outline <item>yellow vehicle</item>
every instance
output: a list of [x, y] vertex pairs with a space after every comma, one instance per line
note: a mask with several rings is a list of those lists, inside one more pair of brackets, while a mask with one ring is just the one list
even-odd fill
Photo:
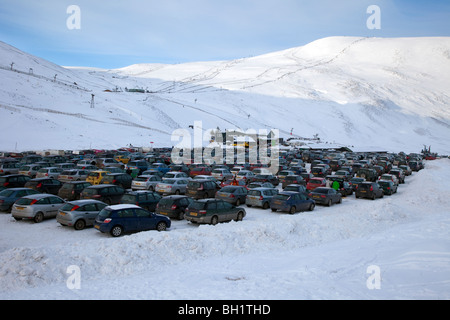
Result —
[[127, 164], [130, 160], [130, 158], [124, 155], [118, 155], [114, 157], [115, 160], [124, 163], [122, 164]]
[[101, 181], [105, 175], [109, 174], [109, 172], [107, 171], [101, 170], [97, 170], [89, 173], [86, 179], [86, 181], [92, 184], [93, 185], [99, 185]]

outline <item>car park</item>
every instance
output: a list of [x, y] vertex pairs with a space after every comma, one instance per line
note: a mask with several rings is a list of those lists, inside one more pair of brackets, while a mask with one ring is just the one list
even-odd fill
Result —
[[329, 206], [333, 204], [340, 203], [342, 202], [342, 197], [341, 193], [340, 193], [334, 189], [329, 187], [318, 187], [310, 192], [309, 194], [310, 198], [314, 200], [317, 204], [323, 204]]
[[201, 180], [195, 179], [190, 181], [189, 181], [186, 188], [186, 195], [195, 199], [212, 198], [214, 198], [217, 191], [220, 190], [220, 186], [215, 182], [210, 180]]
[[124, 189], [130, 189], [132, 184], [132, 180], [131, 176], [125, 173], [111, 173], [104, 176], [101, 181], [100, 184], [110, 184], [119, 186], [123, 188]]
[[93, 227], [103, 233], [109, 233], [114, 237], [119, 237], [126, 233], [141, 232], [151, 230], [164, 231], [171, 227], [171, 221], [168, 217], [147, 211], [136, 205], [124, 204], [108, 206], [101, 210], [97, 216]]
[[226, 186], [221, 189], [216, 193], [215, 198], [224, 200], [225, 201], [235, 205], [238, 206], [245, 203], [246, 197], [248, 193], [248, 191], [246, 187], [241, 186], [237, 186], [229, 185], [231, 186]]
[[124, 194], [121, 199], [119, 203], [124, 204], [135, 204], [149, 211], [154, 212], [156, 208], [157, 204], [158, 204], [162, 197], [158, 193], [150, 191], [142, 190], [137, 191], [129, 191]]
[[38, 191], [27, 188], [8, 188], [10, 189], [5, 189], [1, 191], [0, 192], [0, 211], [2, 211], [7, 212], [11, 210], [14, 203], [19, 199], [26, 196], [31, 195], [38, 194], [39, 192]]
[[248, 207], [256, 206], [257, 207], [261, 207], [264, 209], [268, 209], [270, 206], [270, 202], [273, 197], [274, 196], [278, 194], [278, 190], [273, 188], [261, 187], [257, 187], [259, 188], [254, 188], [248, 191], [245, 202]]
[[384, 195], [391, 195], [397, 192], [398, 186], [393, 181], [383, 180], [379, 180], [377, 183], [383, 190]]
[[58, 180], [51, 178], [36, 178], [30, 180], [26, 182], [24, 187], [33, 189], [40, 192], [41, 193], [46, 193], [50, 194], [57, 195], [59, 191], [63, 184], [63, 183]]
[[83, 190], [92, 185], [88, 182], [84, 181], [73, 181], [69, 182], [65, 182], [61, 187], [58, 192], [58, 196], [66, 200], [67, 201], [79, 200], [81, 196], [81, 193]]
[[185, 219], [193, 223], [204, 224], [210, 224], [215, 225], [221, 222], [225, 222], [234, 220], [237, 221], [241, 221], [246, 216], [246, 212], [244, 208], [236, 206], [226, 201], [219, 199], [202, 199], [193, 201], [187, 208], [185, 214]]
[[142, 175], [137, 177], [132, 181], [131, 188], [133, 190], [147, 190], [154, 191], [157, 184], [161, 182], [162, 182], [162, 178], [160, 176], [156, 175]]
[[119, 203], [122, 197], [125, 193], [124, 189], [118, 186], [114, 185], [100, 184], [102, 185], [93, 185], [84, 189], [81, 194], [81, 199], [93, 199], [101, 201], [107, 203], [108, 205], [117, 204]]
[[180, 179], [166, 179], [156, 185], [155, 190], [157, 192], [165, 195], [172, 194], [185, 194], [186, 192], [187, 185], [189, 181], [189, 180], [182, 178], [178, 178]]
[[384, 194], [383, 189], [377, 184], [379, 183], [366, 181], [361, 183], [356, 190], [355, 195], [356, 198], [368, 198], [374, 200], [378, 198], [383, 198]]
[[49, 194], [36, 194], [23, 197], [17, 200], [14, 204], [12, 208], [11, 213], [12, 217], [16, 220], [28, 219], [32, 220], [36, 223], [40, 223], [47, 218], [52, 218], [56, 217], [58, 210], [66, 203], [63, 199], [57, 196]]
[[65, 203], [58, 211], [56, 218], [57, 222], [64, 226], [72, 227], [76, 230], [82, 230], [88, 227], [93, 225], [97, 216], [99, 212], [107, 206], [107, 204], [103, 202], [95, 200], [77, 200]]
[[186, 209], [194, 200], [193, 198], [183, 195], [169, 195], [171, 196], [166, 196], [161, 199], [157, 204], [155, 212], [159, 214], [167, 216], [170, 218], [174, 218], [179, 220], [183, 220]]
[[301, 193], [289, 191], [283, 191], [278, 194], [273, 196], [270, 203], [270, 207], [273, 212], [279, 210], [283, 212], [288, 212], [292, 214], [303, 211], [313, 211], [315, 207], [315, 202], [309, 196], [304, 193]]
[[7, 188], [11, 188], [24, 187], [26, 183], [27, 182], [32, 179], [28, 176], [19, 174], [11, 174], [13, 175], [8, 175], [0, 176], [0, 190], [2, 190]]

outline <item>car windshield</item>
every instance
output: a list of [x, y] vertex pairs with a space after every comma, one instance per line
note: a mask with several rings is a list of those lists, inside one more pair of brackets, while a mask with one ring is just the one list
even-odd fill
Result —
[[6, 189], [0, 192], [0, 196], [4, 197], [8, 197], [12, 195], [14, 192], [14, 191]]

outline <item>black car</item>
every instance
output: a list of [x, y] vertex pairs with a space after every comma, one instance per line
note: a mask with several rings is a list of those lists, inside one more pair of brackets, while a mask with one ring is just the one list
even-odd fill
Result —
[[211, 180], [192, 180], [188, 182], [186, 189], [186, 195], [195, 199], [214, 198], [217, 191], [220, 190], [220, 186], [215, 182]]
[[369, 168], [361, 168], [357, 171], [356, 176], [358, 177], [366, 179], [367, 181], [376, 182], [378, 178], [378, 175], [376, 170]]
[[354, 177], [352, 178], [351, 178], [349, 182], [354, 192], [355, 192], [359, 184], [367, 180], [364, 179], [366, 178]]
[[125, 173], [112, 173], [105, 176], [104, 176], [100, 183], [103, 184], [113, 184], [121, 187], [124, 189], [130, 189], [131, 187], [132, 182], [132, 178], [129, 174]]
[[83, 190], [81, 194], [81, 199], [93, 199], [101, 201], [107, 203], [108, 205], [115, 204], [119, 204], [122, 197], [125, 193], [124, 189], [118, 186], [114, 185], [100, 184], [101, 185], [96, 185], [88, 187]]
[[267, 182], [271, 183], [275, 187], [279, 185], [280, 182], [277, 176], [270, 174], [259, 174], [257, 175], [250, 180], [253, 182]]
[[122, 197], [119, 203], [134, 204], [151, 212], [155, 212], [157, 206], [162, 197], [158, 193], [151, 191], [146, 191], [143, 190], [139, 191], [134, 191], [126, 192]]
[[291, 184], [298, 184], [306, 186], [306, 182], [301, 175], [291, 175], [290, 176], [286, 176], [285, 178], [281, 180], [283, 190], [286, 186], [287, 186]]
[[309, 197], [313, 200], [314, 200], [316, 204], [324, 204], [328, 206], [330, 206], [335, 203], [341, 203], [342, 201], [342, 196], [339, 192], [332, 188], [326, 187], [318, 187], [309, 193]]
[[366, 181], [359, 184], [357, 189], [356, 190], [355, 194], [356, 198], [368, 198], [374, 200], [377, 198], [383, 198], [384, 194], [383, 189], [375, 182], [370, 182]]
[[394, 168], [389, 171], [389, 174], [395, 175], [398, 179], [400, 184], [404, 184], [405, 182], [405, 174], [403, 170], [399, 168]]
[[27, 182], [32, 179], [29, 176], [17, 174], [11, 174], [13, 175], [8, 175], [0, 176], [0, 190], [1, 190], [8, 188], [15, 188], [24, 187]]
[[58, 196], [68, 201], [79, 200], [81, 196], [81, 192], [86, 188], [92, 185], [91, 184], [91, 183], [84, 181], [75, 181], [71, 182], [67, 182], [62, 185], [58, 192]]
[[157, 205], [155, 212], [159, 214], [167, 216], [170, 218], [175, 218], [179, 220], [183, 220], [186, 208], [195, 200], [185, 195], [172, 195], [168, 196], [162, 198]]
[[28, 181], [25, 185], [26, 188], [30, 188], [34, 190], [38, 191], [41, 193], [46, 193], [50, 194], [57, 195], [59, 191], [63, 184], [63, 183], [58, 180], [51, 178], [36, 178]]
[[392, 194], [397, 192], [398, 185], [393, 182], [393, 181], [384, 180], [380, 180], [376, 183], [382, 188], [385, 195], [392, 195]]

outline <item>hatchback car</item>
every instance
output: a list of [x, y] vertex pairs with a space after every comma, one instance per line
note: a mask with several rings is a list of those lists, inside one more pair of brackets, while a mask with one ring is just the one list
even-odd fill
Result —
[[142, 190], [136, 191], [126, 192], [122, 197], [120, 201], [121, 204], [135, 204], [149, 211], [154, 212], [156, 208], [157, 204], [158, 204], [162, 197], [157, 193], [151, 191]]
[[189, 181], [183, 178], [179, 179], [167, 179], [160, 182], [156, 185], [155, 190], [157, 192], [165, 195], [170, 194], [185, 194], [186, 192], [187, 185]]
[[93, 199], [101, 201], [106, 203], [109, 205], [114, 204], [118, 204], [125, 193], [124, 189], [118, 186], [112, 185], [103, 184], [101, 185], [96, 185], [88, 187], [83, 190], [81, 194], [81, 199]]
[[209, 224], [216, 225], [217, 223], [235, 220], [236, 221], [242, 221], [246, 214], [245, 208], [235, 206], [225, 201], [218, 199], [202, 199], [193, 201], [187, 208], [185, 214], [185, 219], [193, 223], [205, 224]]
[[124, 189], [130, 189], [132, 184], [132, 180], [131, 176], [125, 173], [111, 173], [106, 175], [105, 175], [101, 181], [100, 184], [111, 184], [119, 186], [123, 188]]
[[63, 183], [58, 180], [51, 178], [36, 178], [28, 181], [25, 185], [25, 187], [33, 189], [40, 192], [41, 193], [47, 193], [55, 195], [57, 195], [59, 191], [63, 184]]
[[318, 187], [325, 187], [326, 185], [326, 180], [325, 178], [315, 177], [313, 178], [311, 178], [307, 184], [306, 187], [307, 190], [313, 190]]
[[24, 175], [26, 175], [32, 178], [35, 178], [37, 173], [42, 167], [38, 165], [32, 164], [28, 164], [30, 165], [25, 165], [19, 168], [19, 174]]
[[234, 175], [232, 174], [230, 170], [223, 168], [215, 168], [217, 169], [213, 169], [212, 173], [210, 174], [214, 177], [219, 181], [225, 181], [231, 179], [233, 179]]
[[79, 181], [86, 181], [86, 179], [89, 173], [89, 171], [82, 169], [68, 169], [70, 170], [65, 170], [60, 173], [57, 178], [59, 180], [62, 182]]
[[96, 170], [89, 173], [87, 179], [86, 177], [86, 181], [92, 184], [92, 185], [96, 185], [100, 184], [101, 180], [109, 173], [108, 171], [100, 170]]
[[4, 211], [6, 212], [11, 210], [13, 204], [19, 199], [25, 196], [37, 194], [40, 192], [27, 188], [9, 188], [11, 189], [6, 189], [0, 192], [0, 211]]
[[145, 190], [154, 191], [156, 186], [159, 182], [162, 182], [162, 178], [160, 176], [156, 175], [142, 175], [137, 177], [132, 181], [131, 188], [133, 190]]
[[220, 186], [215, 182], [210, 180], [199, 180], [195, 179], [188, 182], [186, 190], [186, 195], [195, 199], [214, 198], [217, 191], [220, 190]]
[[270, 206], [270, 202], [273, 197], [274, 196], [278, 194], [278, 189], [262, 187], [257, 187], [259, 188], [254, 188], [248, 191], [245, 202], [248, 207], [257, 206], [257, 207], [261, 207], [264, 209], [268, 209]]
[[309, 193], [309, 195], [316, 203], [325, 205], [330, 206], [333, 204], [342, 202], [342, 196], [339, 192], [332, 188], [326, 187], [320, 187], [313, 190]]
[[303, 193], [307, 193], [307, 190], [305, 186], [300, 184], [291, 184], [287, 186], [282, 190], [284, 191], [291, 191]]
[[62, 173], [63, 169], [55, 167], [47, 167], [39, 169], [36, 175], [36, 178], [50, 178], [57, 179], [60, 174]]
[[32, 179], [28, 176], [19, 174], [14, 174], [10, 175], [0, 176], [0, 190], [6, 189], [7, 188], [11, 188], [24, 187], [26, 183], [27, 182]]
[[99, 212], [107, 206], [107, 204], [100, 201], [94, 200], [78, 200], [69, 202], [60, 208], [56, 217], [57, 222], [64, 226], [68, 226], [72, 227], [76, 230], [82, 230], [87, 227], [93, 225], [97, 216]]
[[58, 210], [66, 203], [63, 199], [57, 196], [48, 194], [36, 194], [23, 197], [17, 200], [14, 204], [11, 211], [12, 217], [16, 220], [28, 219], [32, 219], [36, 223], [40, 223], [46, 218], [52, 218], [56, 217]]
[[250, 181], [255, 182], [268, 182], [272, 184], [275, 187], [279, 185], [280, 181], [278, 177], [274, 175], [270, 174], [258, 174]]
[[12, 161], [10, 162], [6, 162], [0, 163], [0, 175], [4, 175], [17, 174], [19, 173], [20, 164], [16, 162]]
[[385, 180], [392, 181], [397, 185], [399, 185], [399, 181], [397, 177], [394, 175], [388, 174], [384, 174], [380, 176], [379, 181], [381, 180]]
[[383, 189], [384, 195], [391, 195], [397, 192], [398, 186], [391, 181], [385, 180], [380, 180], [376, 183]]
[[183, 220], [186, 209], [194, 200], [190, 197], [182, 195], [171, 195], [162, 198], [157, 205], [155, 212], [169, 217], [170, 218], [174, 218], [179, 220]]
[[351, 178], [349, 182], [351, 185], [353, 191], [355, 192], [357, 188], [358, 185], [363, 182], [367, 180], [364, 179], [366, 178], [355, 177]]
[[270, 207], [273, 212], [279, 210], [283, 212], [288, 212], [292, 214], [303, 211], [313, 211], [315, 207], [315, 201], [310, 198], [309, 196], [304, 193], [301, 193], [289, 191], [283, 191], [273, 197], [270, 203]]
[[287, 186], [291, 184], [301, 184], [306, 186], [306, 181], [299, 175], [289, 175], [291, 176], [286, 176], [285, 178], [281, 180], [282, 186], [283, 189]]
[[383, 198], [384, 194], [383, 190], [379, 185], [378, 183], [374, 182], [364, 182], [360, 184], [356, 190], [355, 194], [356, 198], [368, 198], [374, 200], [378, 198]]
[[81, 193], [83, 190], [92, 185], [88, 182], [82, 181], [75, 181], [71, 182], [67, 182], [62, 185], [58, 192], [58, 196], [66, 200], [67, 201], [79, 200], [81, 196]]
[[200, 175], [205, 175], [210, 176], [212, 172], [212, 169], [209, 167], [195, 167], [197, 168], [192, 168], [190, 171], [190, 176], [193, 177]]
[[399, 184], [404, 184], [405, 182], [405, 176], [406, 176], [403, 170], [399, 168], [394, 168], [389, 171], [389, 174], [391, 174], [397, 177], [399, 181]]
[[220, 199], [235, 205], [238, 206], [245, 203], [248, 192], [247, 188], [242, 186], [235, 186], [229, 185], [231, 186], [226, 186], [221, 189], [216, 193], [215, 198]]
[[136, 205], [125, 204], [108, 206], [101, 210], [97, 216], [93, 227], [103, 233], [109, 233], [114, 237], [118, 237], [126, 233], [138, 232], [151, 230], [164, 231], [171, 227], [171, 221], [168, 217], [147, 211]]

